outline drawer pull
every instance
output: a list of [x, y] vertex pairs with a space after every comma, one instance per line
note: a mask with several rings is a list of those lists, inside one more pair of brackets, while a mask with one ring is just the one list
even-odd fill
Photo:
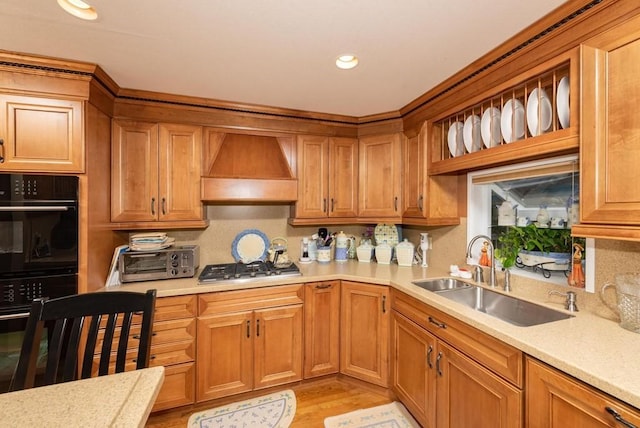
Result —
[[256, 320], [256, 327], [257, 337], [261, 336], [260, 335], [260, 320], [258, 320], [260, 319]]
[[[133, 334], [132, 338], [135, 339], [139, 340], [140, 339], [140, 335], [138, 334], [134, 335]], [[152, 332], [151, 336], [154, 337], [158, 334], [156, 332]]]
[[330, 284], [320, 284], [315, 286], [316, 289], [328, 289], [332, 287], [332, 285]]
[[439, 376], [442, 377], [443, 373], [442, 374], [440, 363], [443, 356], [442, 352], [439, 352], [436, 359], [436, 371]]
[[[156, 355], [151, 355], [149, 358], [150, 361], [154, 360], [156, 357]], [[134, 363], [137, 363], [137, 357], [136, 359], [132, 359], [133, 364]]]
[[628, 428], [637, 428], [635, 425], [625, 420], [617, 411], [612, 408], [608, 406], [604, 408], [608, 413], [612, 415], [615, 420], [619, 422], [623, 425]]
[[433, 364], [432, 363], [431, 358], [433, 351], [433, 346], [429, 345], [428, 347], [427, 354], [427, 362], [429, 369], [433, 368]]
[[430, 316], [429, 315], [428, 320], [429, 322], [435, 325], [440, 328], [444, 329], [446, 328], [446, 324], [443, 323]]
[[249, 338], [250, 338], [250, 322], [248, 319], [246, 322], [246, 337]]

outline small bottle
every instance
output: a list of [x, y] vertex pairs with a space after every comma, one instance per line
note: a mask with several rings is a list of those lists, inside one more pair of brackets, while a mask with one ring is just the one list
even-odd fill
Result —
[[307, 237], [302, 238], [300, 262], [306, 262], [310, 261], [309, 254], [309, 242]]

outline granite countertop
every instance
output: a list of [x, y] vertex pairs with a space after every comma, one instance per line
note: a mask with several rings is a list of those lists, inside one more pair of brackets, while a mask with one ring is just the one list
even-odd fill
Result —
[[164, 366], [144, 369], [23, 390], [0, 395], [0, 419], [2, 427], [35, 427], [49, 426], [82, 427], [144, 427], [164, 379]]
[[[467, 323], [472, 326], [519, 349], [524, 352], [640, 409], [640, 336], [622, 328], [615, 322], [585, 310], [573, 314], [573, 318], [527, 327], [519, 327], [452, 301], [412, 284], [414, 280], [449, 276], [448, 267], [400, 267], [395, 264], [387, 265], [349, 261], [345, 263], [310, 264], [299, 266], [303, 276], [263, 280], [240, 284], [198, 284], [197, 278], [136, 283], [108, 288], [114, 290], [144, 291], [149, 288], [157, 288], [159, 297], [192, 294], [339, 279], [371, 283], [391, 286]], [[562, 311], [564, 307], [562, 299], [555, 298], [542, 301], [534, 299], [514, 285], [511, 295]]]

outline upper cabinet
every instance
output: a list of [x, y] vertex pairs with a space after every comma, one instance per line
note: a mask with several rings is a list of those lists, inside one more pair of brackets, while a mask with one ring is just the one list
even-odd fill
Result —
[[360, 219], [385, 220], [400, 222], [402, 213], [401, 186], [402, 186], [401, 177], [402, 170], [401, 165], [401, 135], [397, 134], [391, 134], [362, 137], [359, 142], [359, 186], [358, 211]]
[[426, 130], [423, 128], [419, 134], [413, 137], [403, 139], [403, 206], [402, 223], [414, 225], [459, 225], [458, 208], [458, 177], [454, 175], [438, 175], [430, 176], [426, 173], [428, 168], [427, 155], [429, 149]]
[[582, 95], [581, 149], [580, 224], [573, 227], [572, 233], [579, 236], [620, 239], [640, 239], [640, 148], [640, 119], [636, 107], [640, 102], [640, 19], [639, 16], [586, 42], [582, 47]]
[[429, 156], [429, 175], [463, 172], [554, 155], [577, 152], [579, 148], [579, 114], [578, 49], [571, 50], [531, 69], [514, 78], [490, 88], [477, 87], [479, 95], [472, 95], [467, 102], [448, 111], [428, 122], [428, 129], [431, 152]]
[[84, 173], [83, 102], [76, 99], [59, 96], [51, 98], [4, 94], [0, 94], [0, 171]]
[[297, 141], [298, 147], [298, 199], [293, 210], [295, 215], [291, 223], [298, 224], [308, 223], [321, 218], [323, 222], [354, 221], [357, 215], [358, 173], [358, 140], [351, 138], [332, 138], [317, 136], [299, 136]]
[[112, 195], [111, 218], [114, 228], [126, 229], [169, 228], [201, 228], [206, 226], [200, 195], [201, 158], [202, 144], [201, 127], [188, 125], [162, 124], [128, 121], [114, 121], [112, 132]]

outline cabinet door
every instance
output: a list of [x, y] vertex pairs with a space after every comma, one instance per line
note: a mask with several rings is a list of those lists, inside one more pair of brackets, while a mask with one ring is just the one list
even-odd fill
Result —
[[436, 397], [436, 374], [435, 370], [436, 338], [397, 312], [393, 311], [391, 323], [391, 387], [400, 400], [422, 426], [429, 428], [435, 427]]
[[178, 220], [201, 220], [203, 216], [203, 207], [200, 195], [201, 166], [202, 162], [202, 128], [197, 126], [169, 124], [161, 124], [159, 128], [159, 220], [163, 221]]
[[329, 141], [327, 137], [311, 136], [298, 136], [298, 199], [296, 203], [295, 214], [297, 218], [318, 218], [327, 217], [329, 205], [329, 162], [328, 158], [329, 154]]
[[616, 421], [606, 409], [610, 408], [626, 421], [636, 426], [640, 426], [640, 413], [636, 410], [560, 372], [532, 359], [527, 359], [526, 406], [527, 426], [539, 428], [589, 428], [622, 427], [626, 425]]
[[[581, 223], [627, 226], [640, 225], [638, 214], [640, 208], [640, 140], [637, 136], [640, 125], [640, 117], [635, 109], [630, 107], [640, 104], [640, 77], [637, 72], [640, 67], [640, 18], [636, 18], [623, 25], [616, 27], [589, 41], [582, 47], [581, 96], [582, 103], [580, 156], [581, 166], [580, 204], [581, 210]], [[612, 230], [612, 237], [624, 237], [623, 232]], [[631, 235], [637, 239], [640, 235], [637, 230]]]
[[345, 138], [331, 138], [329, 143], [329, 217], [357, 217], [358, 171], [358, 143], [357, 139]]
[[194, 362], [169, 366], [165, 370], [165, 378], [157, 398], [153, 406], [152, 411], [158, 411], [195, 403], [195, 386], [196, 366]]
[[302, 379], [302, 367], [303, 305], [293, 305], [289, 306], [258, 310], [255, 313], [256, 332], [255, 330], [254, 389], [258, 389], [300, 380]]
[[112, 129], [112, 157], [111, 161], [112, 177], [112, 191], [111, 218], [112, 222], [137, 221], [155, 221], [158, 217], [158, 125], [151, 123], [124, 121], [114, 121]]
[[523, 427], [523, 398], [522, 391], [516, 388], [471, 359], [440, 341], [438, 345], [435, 365], [437, 380], [437, 427]]
[[304, 379], [339, 372], [340, 306], [340, 281], [331, 281], [329, 282], [310, 283], [305, 285], [304, 310], [305, 341], [304, 352]]
[[401, 143], [399, 134], [391, 134], [382, 136], [364, 137], [359, 141], [359, 195], [358, 208], [360, 217], [382, 217], [399, 218], [401, 214]]
[[252, 390], [253, 384], [253, 335], [255, 331], [252, 312], [239, 312], [241, 313], [224, 314], [198, 318], [197, 325], [197, 387], [196, 398], [199, 402]]
[[39, 172], [69, 172], [84, 173], [83, 101], [32, 97], [13, 95], [0, 95], [0, 158], [0, 171]]
[[424, 151], [419, 136], [404, 139], [403, 144], [403, 158], [404, 162], [403, 187], [403, 217], [412, 217], [423, 218], [424, 197], [422, 189], [423, 187], [423, 168], [425, 163], [422, 158]]
[[388, 386], [388, 368], [389, 328], [390, 318], [389, 313], [388, 290], [387, 286], [382, 286], [342, 281], [341, 286], [341, 327], [340, 368], [341, 373], [386, 387]]

